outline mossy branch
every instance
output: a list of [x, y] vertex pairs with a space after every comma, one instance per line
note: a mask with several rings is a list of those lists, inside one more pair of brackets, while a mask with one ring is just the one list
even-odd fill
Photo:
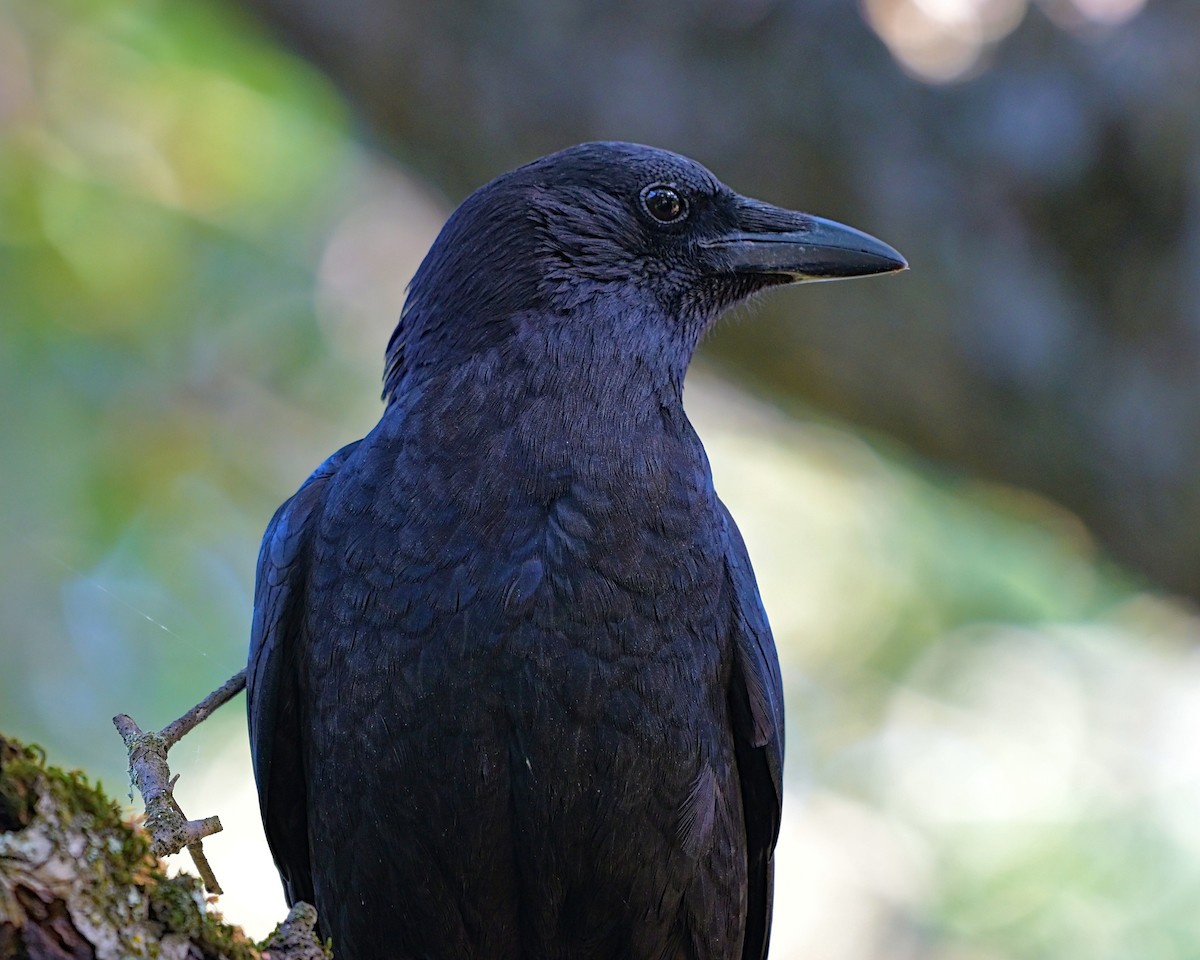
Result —
[[22, 745], [0, 734], [0, 960], [83, 957], [105, 960], [216, 958], [224, 960], [332, 960], [331, 950], [316, 937], [314, 908], [299, 902], [269, 938], [259, 946], [209, 908], [196, 877], [186, 874], [167, 877], [162, 863], [151, 854], [151, 840], [142, 825], [124, 820], [120, 807], [77, 772], [65, 772], [48, 765], [43, 751]]
[[177, 777], [172, 777], [167, 761], [167, 754], [171, 747], [218, 708], [245, 689], [247, 672], [243, 670], [180, 717], [157, 732], [145, 732], [125, 713], [114, 717], [113, 721], [127, 748], [131, 781], [143, 798], [146, 809], [145, 825], [151, 837], [152, 852], [159, 857], [176, 853], [186, 847], [191, 855], [206, 890], [217, 895], [222, 892], [203, 851], [202, 839], [222, 830], [219, 818], [214, 816], [198, 820], [188, 820], [172, 794]]

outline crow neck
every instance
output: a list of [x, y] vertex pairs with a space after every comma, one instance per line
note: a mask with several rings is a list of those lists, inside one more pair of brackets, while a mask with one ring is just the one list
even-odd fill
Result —
[[694, 435], [681, 406], [683, 381], [692, 347], [678, 340], [661, 316], [605, 311], [592, 315], [568, 314], [514, 316], [508, 337], [453, 363], [425, 365], [412, 371], [393, 404], [397, 438], [464, 459], [511, 456], [520, 461], [520, 471], [565, 471], [573, 474], [620, 475], [624, 465], [653, 461], [667, 447], [692, 450]]

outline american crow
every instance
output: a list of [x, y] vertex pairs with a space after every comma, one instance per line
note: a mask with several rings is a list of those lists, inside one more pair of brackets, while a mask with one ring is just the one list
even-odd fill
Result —
[[259, 562], [248, 676], [251, 741], [264, 824], [289, 900], [314, 902], [339, 960], [668, 960], [764, 957], [771, 920], [773, 854], [780, 818], [784, 707], [776, 653], [742, 538], [714, 491], [704, 450], [681, 407], [682, 381], [697, 342], [725, 308], [771, 285], [895, 271], [905, 263], [891, 247], [848, 227], [739, 196], [694, 161], [658, 149], [597, 142], [562, 151], [507, 173], [473, 193], [451, 216], [417, 272], [387, 351], [383, 416], [371, 434], [332, 455], [276, 513], [266, 532]]

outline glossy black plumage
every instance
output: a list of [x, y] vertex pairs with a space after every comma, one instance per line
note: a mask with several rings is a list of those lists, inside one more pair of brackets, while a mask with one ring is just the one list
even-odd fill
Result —
[[629, 144], [588, 144], [544, 158], [481, 187], [451, 217], [418, 272], [388, 351], [383, 418], [368, 436], [333, 455], [274, 516], [260, 556], [249, 667], [249, 713], [254, 762], [266, 831], [290, 899], [314, 901], [339, 960], [762, 958], [771, 918], [772, 854], [779, 827], [783, 746], [782, 690], [775, 651], [742, 539], [713, 489], [707, 459], [680, 405], [684, 374], [698, 340], [724, 308], [767, 285], [896, 270], [904, 263], [889, 247], [855, 231], [737, 196], [692, 160]]

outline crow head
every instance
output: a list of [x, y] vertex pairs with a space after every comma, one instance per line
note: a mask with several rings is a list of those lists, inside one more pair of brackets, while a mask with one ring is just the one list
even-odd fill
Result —
[[474, 192], [451, 216], [413, 279], [400, 323], [389, 344], [384, 396], [392, 398], [405, 374], [416, 367], [460, 361], [482, 350], [500, 347], [521, 323], [634, 321], [646, 338], [670, 339], [688, 360], [701, 335], [726, 308], [766, 287], [788, 283], [856, 277], [905, 269], [905, 260], [890, 246], [851, 227], [747, 198], [729, 189], [700, 164], [671, 152], [633, 144], [611, 142], [583, 144], [545, 157], [505, 174]]

